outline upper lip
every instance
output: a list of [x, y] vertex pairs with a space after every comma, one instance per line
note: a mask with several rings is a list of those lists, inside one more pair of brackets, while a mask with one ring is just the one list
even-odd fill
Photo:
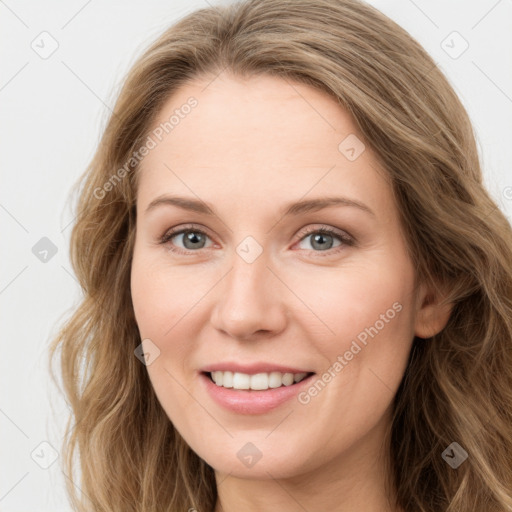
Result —
[[247, 374], [251, 375], [261, 373], [279, 372], [284, 373], [292, 373], [296, 374], [301, 373], [313, 373], [309, 370], [308, 370], [280, 365], [273, 363], [261, 362], [257, 362], [249, 364], [241, 364], [233, 362], [223, 362], [219, 363], [215, 363], [204, 367], [199, 371], [208, 373], [216, 371], [228, 371]]

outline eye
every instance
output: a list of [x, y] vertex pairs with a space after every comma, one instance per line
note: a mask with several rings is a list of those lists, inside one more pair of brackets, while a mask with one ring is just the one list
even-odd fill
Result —
[[[354, 239], [346, 233], [336, 230], [327, 226], [323, 226], [319, 228], [307, 228], [299, 233], [301, 237], [299, 244], [309, 239], [313, 252], [325, 252], [329, 251], [329, 254], [335, 253], [341, 250], [345, 247], [354, 245]], [[299, 247], [302, 249], [311, 250], [307, 247]], [[334, 252], [330, 250], [334, 248]], [[334, 244], [338, 241], [337, 245]]]
[[[311, 227], [303, 229], [299, 234], [300, 238], [299, 245], [309, 238], [312, 249], [305, 247], [299, 248], [319, 253], [328, 253], [325, 255], [330, 255], [344, 249], [345, 247], [354, 245], [355, 241], [350, 235], [327, 226]], [[184, 254], [207, 248], [207, 242], [210, 238], [207, 233], [203, 230], [192, 225], [183, 227], [180, 229], [172, 229], [166, 232], [160, 239], [160, 243], [168, 245], [168, 249], [173, 252]]]
[[[167, 231], [163, 236], [160, 241], [161, 244], [168, 244], [171, 251], [175, 251], [181, 253], [193, 252], [196, 250], [205, 248], [206, 241], [209, 237], [204, 231], [192, 226], [176, 230]], [[176, 241], [180, 241], [183, 246], [177, 245]]]

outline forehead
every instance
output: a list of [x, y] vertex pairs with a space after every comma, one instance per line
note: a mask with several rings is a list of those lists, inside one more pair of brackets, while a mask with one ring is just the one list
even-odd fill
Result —
[[357, 131], [350, 117], [333, 97], [308, 86], [265, 75], [244, 79], [224, 74], [212, 79], [205, 78], [188, 83], [177, 90], [167, 101], [157, 117], [155, 127], [163, 125], [193, 96], [198, 103], [188, 114], [182, 115], [169, 134], [165, 134], [165, 147], [173, 150], [175, 158], [180, 156], [180, 148], [184, 146], [188, 151], [195, 143], [197, 150], [194, 155], [187, 154], [187, 159], [202, 160], [205, 155], [213, 152], [223, 155], [225, 159], [240, 156], [242, 152], [251, 152], [248, 156], [265, 158], [266, 162], [277, 164], [286, 153], [288, 158], [313, 156], [316, 164], [319, 151], [327, 157], [337, 154], [339, 138]]
[[[267, 194], [272, 193], [273, 199], [294, 197], [299, 198], [310, 190], [317, 195], [329, 192], [336, 188], [345, 193], [359, 194], [358, 190], [364, 185], [367, 197], [381, 193], [387, 179], [371, 149], [364, 142], [352, 118], [332, 96], [309, 86], [265, 75], [243, 79], [222, 73], [217, 78], [211, 77], [196, 80], [182, 86], [169, 98], [160, 111], [152, 127], [153, 132], [160, 127], [161, 139], [142, 161], [139, 188], [139, 199], [150, 201], [150, 196], [177, 188], [184, 191], [206, 194], [211, 198], [220, 189], [230, 191], [243, 201], [268, 200]], [[190, 98], [194, 99], [195, 107], [183, 107], [190, 103]]]

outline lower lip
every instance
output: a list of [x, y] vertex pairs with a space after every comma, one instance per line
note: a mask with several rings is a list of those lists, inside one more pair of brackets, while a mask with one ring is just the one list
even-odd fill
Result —
[[298, 394], [304, 387], [308, 385], [313, 374], [307, 377], [298, 383], [288, 386], [282, 386], [278, 388], [271, 388], [262, 391], [252, 390], [236, 390], [216, 385], [207, 374], [201, 373], [199, 378], [205, 386], [207, 391], [215, 402], [227, 409], [239, 414], [262, 414], [272, 410], [278, 407]]

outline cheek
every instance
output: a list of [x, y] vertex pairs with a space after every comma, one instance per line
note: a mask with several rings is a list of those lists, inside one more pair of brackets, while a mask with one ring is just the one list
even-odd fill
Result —
[[158, 356], [147, 369], [155, 390], [169, 414], [180, 404], [176, 414], [185, 405], [190, 402], [190, 397], [184, 390], [183, 386], [188, 387], [193, 376], [190, 371], [191, 356], [198, 347], [199, 331], [208, 319], [201, 306], [202, 301], [215, 280], [209, 271], [200, 271], [193, 267], [176, 267], [166, 264], [166, 259], [141, 252], [134, 251], [131, 276], [132, 302], [141, 340], [151, 339], [150, 345]]
[[413, 325], [410, 292], [404, 281], [380, 273], [372, 275], [366, 272], [364, 280], [347, 277], [326, 287], [327, 296], [320, 301], [325, 307], [318, 312], [334, 334], [324, 330], [312, 340], [316, 350], [323, 354], [326, 362], [324, 368], [312, 383], [299, 397], [299, 408], [304, 418], [302, 422], [304, 438], [317, 436], [318, 425], [322, 425], [325, 443], [315, 449], [318, 457], [328, 459], [331, 455], [349, 446], [387, 420], [393, 399], [403, 377], [413, 339]]
[[190, 352], [194, 350], [194, 339], [193, 326], [187, 320], [193, 306], [199, 299], [200, 290], [187, 285], [186, 279], [175, 269], [166, 266], [147, 255], [135, 250], [133, 260], [131, 274], [131, 290], [134, 312], [144, 350], [157, 355], [146, 368], [156, 395], [171, 421], [179, 425], [188, 425], [188, 421], [196, 421], [189, 411], [195, 411], [193, 399], [185, 390], [191, 386], [183, 370], [184, 363], [189, 359]]
[[318, 340], [332, 349], [342, 349], [344, 344], [361, 334], [360, 339], [364, 340], [365, 334], [369, 337], [368, 331], [375, 332], [375, 328], [381, 333], [385, 333], [392, 338], [400, 332], [407, 333], [412, 332], [411, 306], [413, 281], [413, 272], [408, 262], [390, 258], [374, 258], [374, 261], [368, 260], [361, 264], [350, 264], [338, 269], [326, 269], [301, 275], [290, 275], [287, 281], [292, 286], [295, 294], [302, 299], [311, 314], [301, 315], [304, 323], [307, 317], [309, 325], [318, 324], [322, 335]]
[[136, 319], [142, 337], [152, 337], [163, 339], [171, 335], [171, 331], [189, 314], [211, 287], [205, 273], [195, 270], [192, 266], [183, 268], [175, 267], [165, 264], [165, 258], [156, 259], [135, 252], [132, 266], [131, 279], [131, 286], [132, 300]]
[[[371, 265], [366, 262], [364, 268], [346, 268], [331, 279], [308, 279], [304, 281], [299, 292], [308, 298], [308, 306], [321, 320], [324, 326], [315, 320], [320, 329], [308, 327], [312, 346], [324, 356], [325, 366], [318, 385], [303, 396], [303, 403], [310, 402], [316, 414], [324, 414], [315, 408], [323, 401], [331, 402], [324, 410], [342, 418], [363, 412], [359, 419], [364, 422], [364, 411], [374, 411], [377, 416], [384, 411], [396, 391], [403, 376], [414, 336], [413, 281], [413, 272], [409, 262], [397, 260], [379, 261]], [[308, 329], [304, 320], [301, 325], [303, 330]], [[316, 399], [321, 393], [324, 399]], [[343, 396], [343, 404], [339, 403]]]

